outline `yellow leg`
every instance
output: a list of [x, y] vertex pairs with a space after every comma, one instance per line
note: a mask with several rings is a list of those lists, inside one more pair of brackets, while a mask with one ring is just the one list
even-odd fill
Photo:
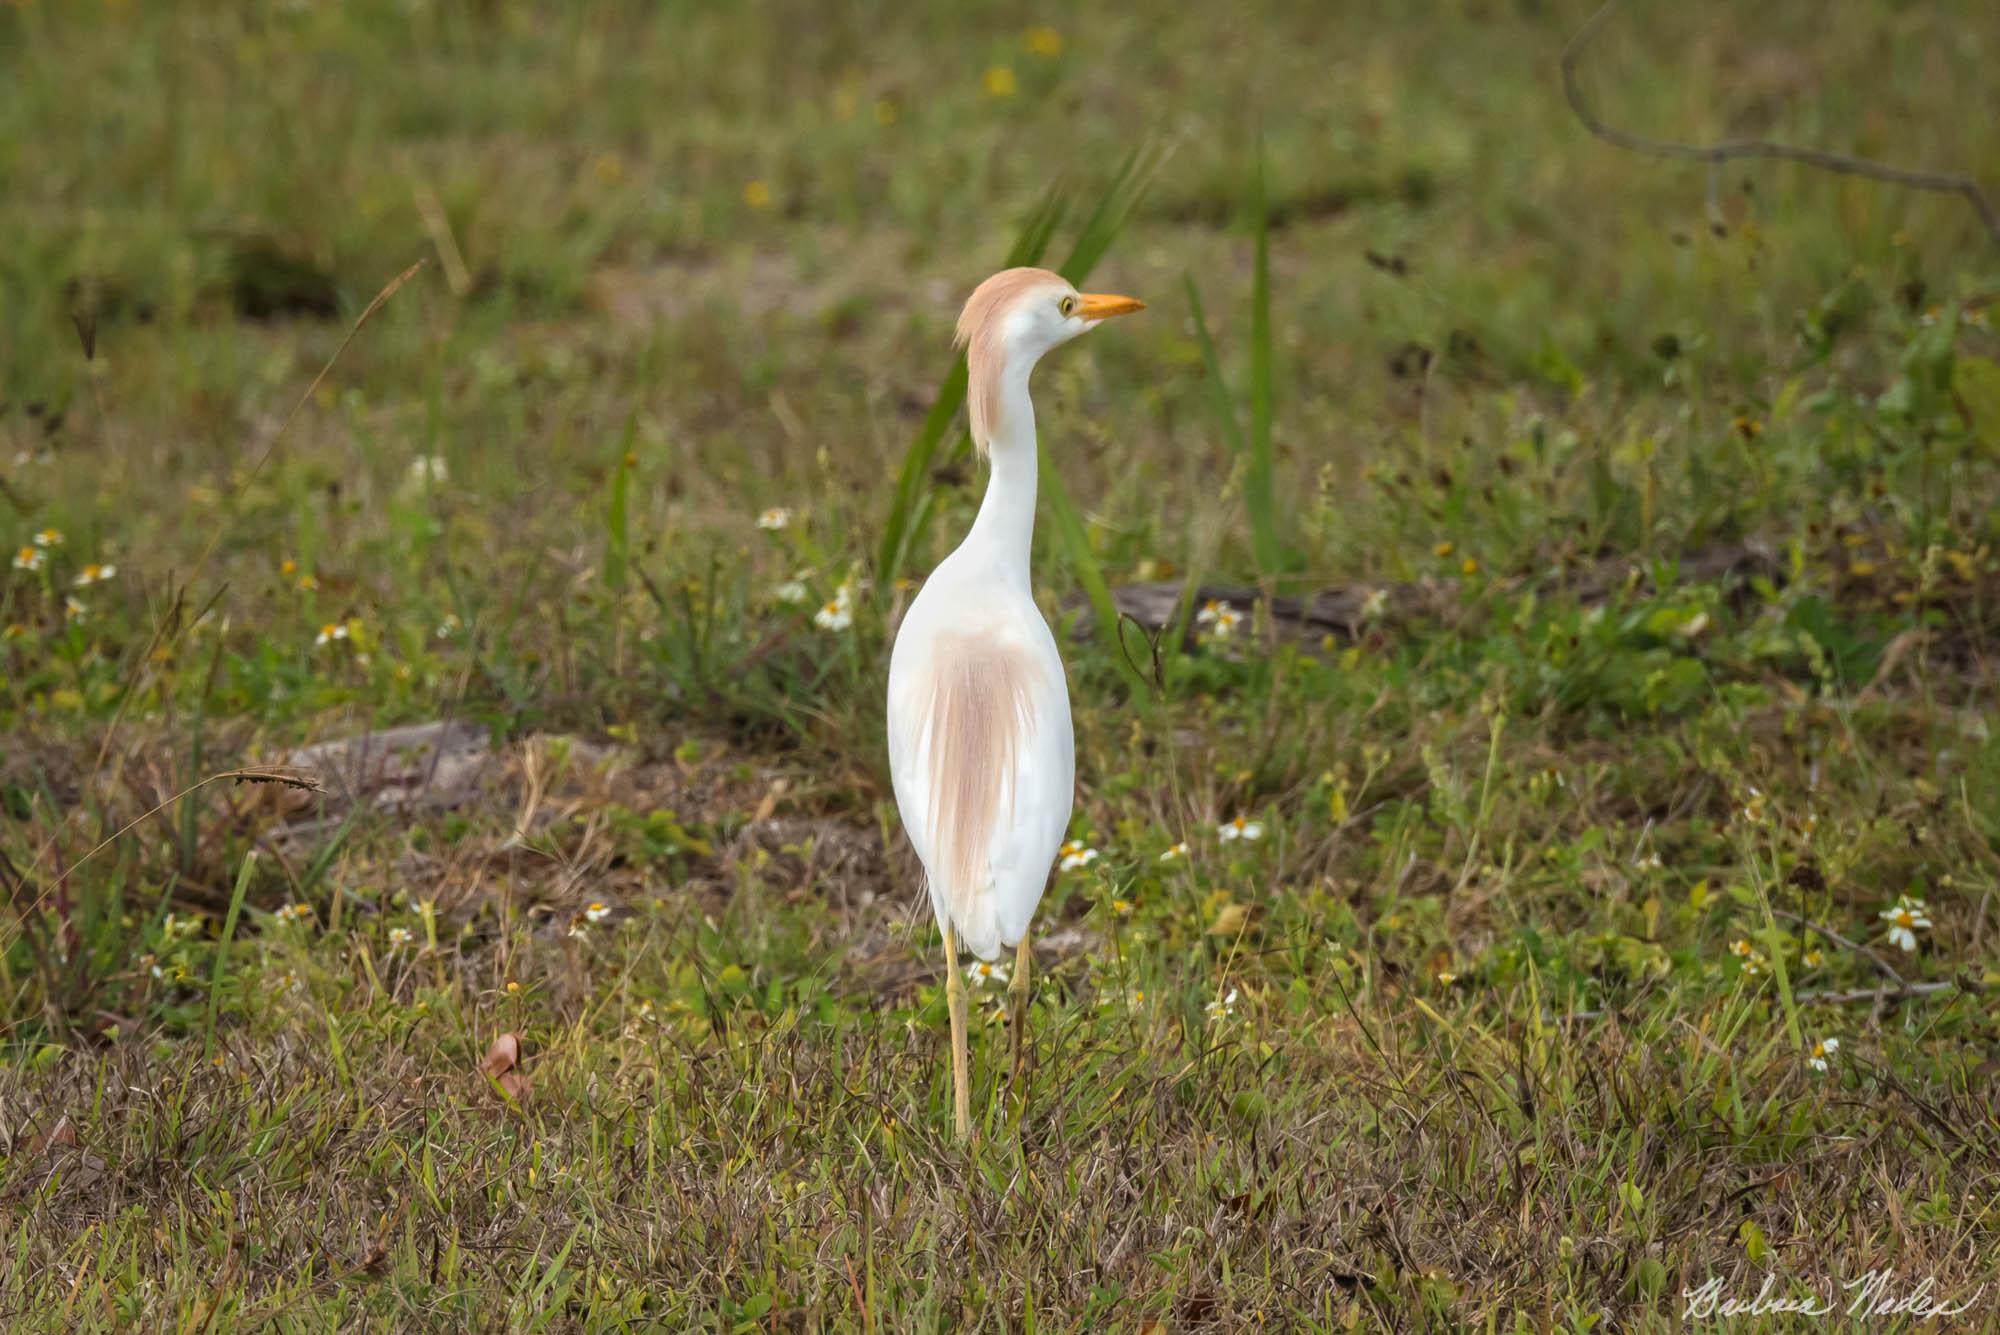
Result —
[[953, 1100], [955, 1133], [958, 1141], [965, 1144], [970, 1138], [969, 1087], [966, 1000], [963, 981], [959, 974], [956, 944], [949, 922], [942, 925], [946, 967], [946, 990], [952, 1046]]
[[1009, 987], [1011, 1010], [1011, 1044], [1012, 1048], [1011, 1082], [1019, 1095], [1025, 1096], [1024, 1072], [1026, 1055], [1025, 1036], [1030, 1000], [1030, 977], [1033, 959], [1029, 940], [1025, 935], [1018, 945], [1015, 968]]

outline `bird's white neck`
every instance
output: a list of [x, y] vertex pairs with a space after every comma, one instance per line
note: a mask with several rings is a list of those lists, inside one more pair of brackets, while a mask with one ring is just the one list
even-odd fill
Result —
[[1029, 566], [1037, 493], [1037, 449], [1033, 406], [1028, 387], [1029, 367], [1002, 371], [997, 421], [992, 422], [988, 445], [990, 476], [984, 499], [961, 549], [985, 557], [999, 572], [1023, 589], [1029, 588]]

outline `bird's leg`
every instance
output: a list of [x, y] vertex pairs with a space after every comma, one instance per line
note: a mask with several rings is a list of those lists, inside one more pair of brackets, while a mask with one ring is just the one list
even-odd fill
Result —
[[941, 923], [946, 963], [946, 991], [952, 1048], [953, 1104], [956, 1139], [962, 1143], [970, 1140], [969, 1088], [966, 1001], [963, 981], [959, 974], [956, 944], [949, 922]]
[[1011, 1044], [1012, 1048], [1011, 1083], [1024, 1098], [1025, 1088], [1022, 1082], [1026, 1059], [1025, 1033], [1030, 1001], [1030, 975], [1033, 959], [1029, 939], [1025, 935], [1018, 945], [1015, 969], [1009, 987], [1011, 1010]]

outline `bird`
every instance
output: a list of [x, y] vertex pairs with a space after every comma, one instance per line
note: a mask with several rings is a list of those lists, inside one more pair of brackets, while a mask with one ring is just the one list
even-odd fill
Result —
[[1012, 947], [1017, 957], [1010, 984], [1014, 1077], [1021, 1075], [1031, 960], [1029, 928], [1071, 817], [1074, 782], [1074, 741], [1065, 669], [1054, 637], [1032, 595], [1030, 557], [1037, 488], [1038, 450], [1029, 378], [1040, 357], [1110, 319], [1145, 309], [1136, 297], [1080, 292], [1061, 275], [1021, 266], [991, 275], [972, 292], [957, 323], [955, 342], [967, 352], [969, 433], [991, 470], [982, 502], [964, 540], [927, 578], [897, 628], [888, 676], [886, 729], [893, 788], [904, 829], [924, 869], [928, 896], [943, 938], [956, 1139], [970, 1139], [966, 998], [957, 951], [991, 961]]

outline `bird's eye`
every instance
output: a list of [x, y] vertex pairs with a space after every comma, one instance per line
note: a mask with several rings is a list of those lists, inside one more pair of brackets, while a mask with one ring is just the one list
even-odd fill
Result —
[[1065, 295], [1060, 300], [1059, 307], [1060, 313], [1065, 317], [1069, 317], [1076, 311], [1077, 299], [1074, 295]]

